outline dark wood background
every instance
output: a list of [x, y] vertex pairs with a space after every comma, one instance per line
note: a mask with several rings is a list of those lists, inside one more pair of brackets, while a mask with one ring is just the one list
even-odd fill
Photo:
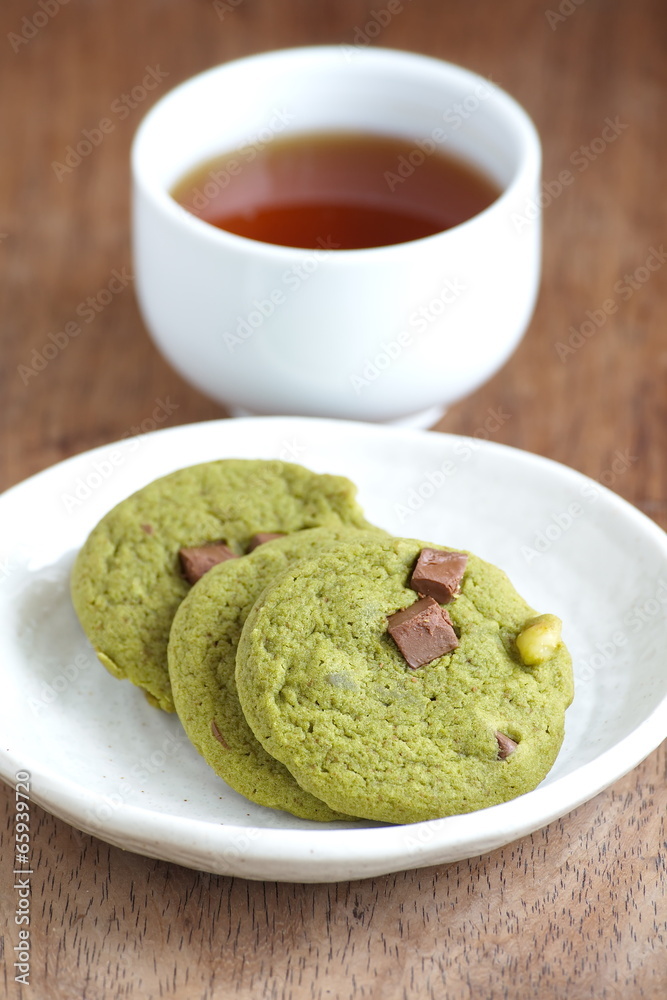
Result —
[[[0, 995], [59, 998], [422, 998], [655, 998], [667, 992], [667, 899], [665, 891], [665, 745], [626, 778], [563, 820], [492, 855], [458, 864], [340, 885], [263, 884], [201, 874], [113, 849], [33, 807], [32, 986], [13, 983], [14, 907], [12, 880], [13, 795], [1, 788], [3, 846], [0, 896], [5, 966]], [[201, 68], [254, 51], [305, 43], [357, 43], [383, 0], [68, 0], [4, 0], [0, 14], [0, 99], [2, 103], [0, 195], [1, 316], [0, 425], [2, 489], [74, 453], [118, 438], [150, 417], [159, 399], [176, 406], [164, 426], [225, 416], [221, 408], [189, 387], [158, 356], [143, 327], [129, 286], [41, 370], [25, 376], [49, 338], [75, 318], [78, 305], [105, 288], [113, 270], [132, 269], [128, 233], [128, 149], [141, 116], [162, 93]], [[540, 301], [528, 335], [503, 372], [448, 413], [438, 429], [474, 435], [494, 407], [512, 414], [495, 438], [555, 458], [603, 481], [667, 528], [666, 395], [667, 268], [640, 270], [666, 237], [667, 10], [661, 0], [449, 0], [403, 0], [402, 9], [379, 34], [377, 43], [434, 54], [468, 66], [510, 90], [530, 111], [543, 137], [545, 182], [569, 169], [574, 180], [545, 205], [544, 279]], [[149, 66], [168, 74], [144, 102], [113, 118], [115, 128], [75, 169], [58, 177], [51, 166], [143, 78]], [[557, 350], [610, 298], [619, 308], [562, 361]], [[607, 118], [618, 123], [618, 137], [601, 151], [598, 142]]]

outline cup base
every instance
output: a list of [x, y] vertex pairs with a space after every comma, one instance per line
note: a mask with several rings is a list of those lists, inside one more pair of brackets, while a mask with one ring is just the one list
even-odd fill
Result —
[[[433, 426], [445, 415], [447, 407], [441, 405], [437, 405], [401, 418], [384, 421], [367, 421], [387, 426], [412, 429], [428, 429]], [[268, 414], [258, 414], [241, 407], [226, 405], [232, 418], [242, 418], [263, 416]]]

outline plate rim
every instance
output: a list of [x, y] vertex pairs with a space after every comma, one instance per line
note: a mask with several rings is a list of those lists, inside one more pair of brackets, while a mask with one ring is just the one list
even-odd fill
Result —
[[[634, 769], [667, 738], [667, 693], [628, 735], [593, 759], [550, 783], [509, 801], [461, 815], [405, 825], [303, 829], [228, 824], [172, 815], [125, 803], [114, 811], [109, 827], [102, 829], [76, 815], [76, 802], [81, 810], [105, 799], [100, 792], [91, 793], [66, 777], [50, 785], [50, 770], [42, 768], [48, 789], [31, 788], [31, 800], [76, 828], [121, 848], [206, 871], [261, 880], [307, 882], [336, 881], [384, 874], [477, 856], [532, 833], [577, 808]], [[221, 450], [229, 446], [224, 436], [240, 425], [306, 426], [346, 434], [360, 433], [417, 441], [475, 442], [475, 449], [510, 455], [512, 461], [548, 469], [552, 474], [573, 484], [593, 484], [611, 505], [660, 548], [667, 561], [667, 534], [648, 516], [600, 482], [551, 458], [481, 437], [320, 418], [276, 416], [210, 420], [160, 429], [137, 436], [137, 440], [195, 435], [203, 428], [224, 430], [220, 440]], [[14, 502], [56, 471], [84, 462], [122, 443], [122, 438], [73, 455], [31, 475], [0, 494], [0, 506]], [[32, 764], [30, 752], [22, 756], [3, 743], [0, 747], [0, 779], [11, 785], [17, 770], [31, 770], [39, 778], [41, 766]], [[482, 813], [487, 813], [494, 832], [484, 835], [476, 830], [472, 850], [465, 829]], [[326, 864], [339, 870], [345, 853], [341, 845], [354, 839], [354, 856], [345, 874], [325, 874]], [[540, 807], [521, 822], [511, 822], [513, 813], [520, 813], [527, 799]], [[236, 845], [223, 843], [227, 831], [233, 831], [246, 842], [241, 852]], [[398, 849], [407, 836], [416, 841], [412, 855]], [[222, 863], [216, 866], [210, 856], [215, 849]], [[581, 785], [576, 795], [568, 794], [573, 783]], [[231, 849], [239, 854], [235, 859], [224, 858]], [[314, 834], [318, 840], [316, 850], [312, 846]], [[430, 834], [420, 843], [424, 830]]]

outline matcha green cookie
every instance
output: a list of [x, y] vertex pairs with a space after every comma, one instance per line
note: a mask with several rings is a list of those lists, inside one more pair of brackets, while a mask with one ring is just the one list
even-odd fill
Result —
[[246, 721], [238, 700], [235, 679], [236, 650], [244, 622], [254, 603], [271, 581], [298, 559], [312, 556], [341, 541], [352, 542], [365, 537], [372, 539], [372, 534], [350, 529], [317, 528], [300, 532], [261, 546], [245, 557], [225, 562], [213, 568], [194, 586], [177, 611], [172, 626], [168, 651], [170, 677], [175, 706], [188, 737], [213, 769], [234, 789], [258, 804], [288, 811], [300, 817], [316, 820], [341, 819], [340, 815], [300, 787], [285, 767], [268, 754], [254, 736]]
[[408, 823], [475, 810], [505, 801], [534, 788], [552, 767], [562, 741], [565, 709], [572, 699], [571, 660], [562, 642], [543, 663], [528, 668], [519, 657], [515, 638], [536, 615], [516, 592], [502, 571], [470, 555], [459, 596], [446, 606], [460, 643], [456, 650], [416, 669], [409, 668], [387, 631], [387, 617], [418, 600], [408, 582], [423, 543], [414, 540], [388, 539], [338, 545], [316, 558], [301, 561], [282, 573], [260, 598], [246, 620], [238, 648], [236, 678], [240, 702], [250, 726], [266, 750], [288, 768], [300, 785], [334, 809], [375, 820]]
[[102, 664], [118, 678], [127, 678], [146, 690], [149, 699], [164, 709], [174, 711], [167, 668], [167, 644], [173, 616], [190, 587], [180, 573], [178, 549], [223, 539], [235, 553], [243, 554], [253, 534], [264, 532], [291, 532], [319, 526], [369, 527], [355, 499], [356, 488], [343, 477], [316, 474], [300, 466], [279, 461], [229, 459], [191, 466], [154, 481], [112, 509], [92, 531], [77, 558], [72, 575], [72, 598], [78, 617]]

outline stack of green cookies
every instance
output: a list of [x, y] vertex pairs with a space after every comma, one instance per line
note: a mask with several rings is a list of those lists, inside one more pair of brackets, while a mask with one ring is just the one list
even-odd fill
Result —
[[[127, 677], [145, 690], [152, 703], [177, 712], [189, 739], [221, 778], [252, 801], [317, 821], [355, 817], [402, 824], [470, 811], [511, 799], [534, 788], [551, 768], [562, 742], [565, 710], [572, 698], [571, 662], [553, 616], [537, 617], [500, 570], [468, 553], [456, 556], [465, 568], [454, 592], [418, 600], [429, 606], [417, 629], [430, 643], [434, 635], [431, 611], [445, 620], [454, 648], [415, 667], [397, 632], [390, 633], [392, 615], [415, 606], [422, 591], [412, 576], [424, 550], [432, 560], [453, 550], [419, 541], [391, 537], [365, 521], [351, 482], [282, 462], [227, 460], [187, 468], [152, 483], [117, 506], [94, 529], [77, 558], [72, 580], [73, 601], [79, 618], [102, 663], [117, 677]], [[191, 585], [186, 579], [188, 549], [224, 558]]]

